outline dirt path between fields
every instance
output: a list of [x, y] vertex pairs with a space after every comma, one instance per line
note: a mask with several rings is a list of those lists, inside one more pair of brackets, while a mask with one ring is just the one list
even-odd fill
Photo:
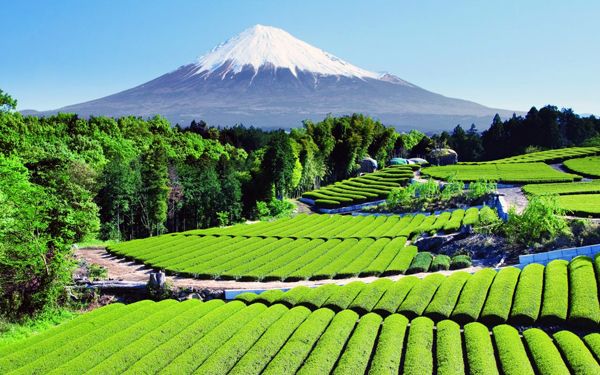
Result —
[[520, 213], [524, 210], [528, 203], [528, 201], [524, 193], [522, 192], [521, 187], [514, 187], [510, 188], [497, 188], [498, 193], [504, 196], [507, 204], [511, 207], [515, 207], [517, 212]]
[[[285, 282], [278, 281], [266, 282], [242, 282], [226, 280], [203, 280], [173, 276], [166, 277], [172, 281], [175, 286], [183, 288], [188, 287], [203, 289], [270, 289], [289, 288], [301, 285], [310, 286], [316, 286], [330, 283], [341, 284], [346, 284], [350, 282], [360, 280], [368, 283], [377, 280], [379, 277], [371, 277], [309, 281]], [[145, 266], [110, 254], [103, 248], [84, 248], [75, 250], [75, 256], [79, 259], [105, 267], [108, 271], [108, 279], [115, 280], [133, 282], [144, 282], [148, 280], [150, 274], [154, 270]], [[458, 271], [475, 272], [483, 267], [471, 267], [461, 270], [439, 271], [440, 274], [448, 275]], [[392, 280], [397, 280], [406, 276], [402, 275], [395, 275], [386, 277]], [[421, 273], [413, 275], [422, 278], [432, 273]]]

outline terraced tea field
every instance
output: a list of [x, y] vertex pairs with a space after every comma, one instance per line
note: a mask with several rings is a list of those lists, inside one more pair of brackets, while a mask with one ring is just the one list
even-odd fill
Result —
[[414, 176], [413, 167], [408, 165], [401, 165], [388, 167], [373, 173], [369, 173], [362, 176], [343, 180], [316, 190], [304, 193], [301, 197], [314, 200], [316, 206], [324, 208], [335, 208], [384, 199], [386, 199], [391, 190], [409, 182]]
[[536, 162], [555, 163], [569, 159], [600, 154], [600, 147], [572, 147], [570, 148], [556, 149], [536, 152], [500, 159], [490, 161], [461, 163], [462, 164], [495, 164], [499, 163], [503, 164], [508, 163], [527, 163]]
[[422, 170], [422, 174], [428, 176], [438, 179], [445, 180], [452, 178], [461, 181], [470, 182], [480, 180], [489, 180], [504, 183], [527, 184], [557, 182], [571, 182], [582, 178], [576, 175], [561, 172], [541, 162], [533, 163], [524, 163], [511, 163], [501, 164], [497, 163], [477, 164], [461, 164], [442, 166], [427, 167]]
[[529, 195], [549, 195], [553, 194], [562, 195], [600, 193], [600, 181], [594, 181], [590, 182], [557, 183], [541, 184], [529, 184], [522, 187], [522, 191]]
[[509, 267], [497, 271], [487, 268], [472, 274], [460, 271], [448, 276], [432, 274], [422, 279], [412, 276], [403, 277], [396, 282], [384, 278], [368, 284], [357, 281], [342, 286], [330, 284], [313, 288], [302, 286], [293, 288], [286, 292], [279, 290], [271, 290], [261, 294], [245, 293], [238, 295], [237, 299], [247, 303], [282, 304], [289, 306], [304, 306], [314, 309], [325, 307], [337, 311], [350, 309], [360, 314], [375, 312], [383, 316], [399, 313], [409, 317], [426, 316], [436, 321], [451, 319], [461, 324], [478, 321], [491, 326], [508, 322], [519, 325], [568, 323], [578, 327], [597, 327], [600, 322], [600, 308], [597, 285], [600, 280], [595, 273], [600, 273], [600, 255], [595, 260], [585, 257], [578, 257], [570, 262], [563, 260], [552, 261], [545, 267], [539, 264], [528, 265], [522, 271], [517, 268]]
[[[417, 253], [415, 246], [405, 246], [407, 238], [422, 232], [457, 231], [462, 225], [473, 225], [478, 221], [479, 212], [475, 207], [466, 211], [460, 210], [436, 216], [414, 215], [396, 216], [299, 215], [293, 218], [253, 224], [242, 224], [224, 228], [212, 228], [131, 241], [109, 246], [108, 252], [138, 260], [153, 268], [161, 268], [173, 273], [200, 278], [251, 280], [282, 280], [291, 281], [309, 279], [339, 278], [404, 273], [410, 268]], [[434, 259], [429, 259], [426, 271]]]
[[479, 323], [466, 324], [463, 332], [458, 324], [447, 319], [436, 324], [427, 317], [418, 317], [411, 321], [401, 314], [392, 314], [386, 317], [371, 313], [361, 316], [349, 309], [338, 313], [324, 307], [313, 311], [301, 306], [290, 308], [278, 303], [268, 307], [259, 303], [246, 306], [241, 300], [228, 303], [218, 300], [208, 302], [167, 300], [159, 303], [144, 301], [128, 305], [114, 304], [101, 308], [41, 334], [0, 349], [0, 373], [103, 374], [123, 373], [200, 374], [321, 374], [454, 373], [478, 373], [535, 374], [535, 369], [544, 374], [568, 374], [571, 368], [582, 374], [595, 374], [600, 372], [598, 363], [600, 334], [591, 332], [582, 339], [566, 329], [550, 335], [536, 328], [525, 330], [522, 338], [516, 329], [507, 325], [496, 326], [490, 334], [487, 327]]
[[559, 197], [559, 204], [567, 213], [578, 216], [587, 217], [589, 216], [594, 217], [600, 217], [600, 194], [577, 194], [575, 195], [563, 195]]
[[568, 170], [581, 175], [592, 178], [600, 178], [600, 155], [595, 157], [591, 157], [566, 160], [564, 163], [564, 165]]

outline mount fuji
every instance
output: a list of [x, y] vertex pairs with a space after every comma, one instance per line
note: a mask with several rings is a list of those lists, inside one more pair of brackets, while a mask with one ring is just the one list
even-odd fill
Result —
[[193, 63], [188, 64], [141, 85], [106, 97], [45, 112], [27, 111], [22, 113], [39, 115], [61, 112], [74, 112], [81, 116], [102, 115], [117, 117], [126, 115], [147, 116], [161, 114], [172, 122], [187, 126], [193, 119], [203, 120], [212, 125], [228, 126], [240, 123], [265, 128], [290, 128], [299, 126], [304, 119], [321, 120], [328, 114], [338, 115], [361, 113], [374, 117], [401, 130], [416, 128], [425, 131], [449, 129], [459, 123], [467, 126], [473, 123], [486, 127], [497, 112], [503, 117], [512, 115], [512, 111], [489, 108], [473, 102], [447, 97], [428, 91], [391, 74], [378, 74], [358, 67], [296, 38], [280, 28], [256, 25], [216, 47]]

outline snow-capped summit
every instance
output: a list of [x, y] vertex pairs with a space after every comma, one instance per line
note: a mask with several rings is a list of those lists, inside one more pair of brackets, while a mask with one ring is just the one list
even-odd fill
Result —
[[284, 30], [272, 26], [255, 25], [216, 47], [209, 53], [199, 58], [196, 74], [207, 76], [217, 71], [223, 77], [230, 73], [239, 74], [244, 68], [252, 67], [256, 73], [264, 65], [270, 65], [277, 69], [289, 69], [296, 78], [301, 71], [324, 75], [332, 75], [363, 78], [378, 78], [379, 74], [359, 68], [307, 43], [296, 38]]
[[185, 126], [193, 120], [203, 120], [212, 125], [228, 126], [241, 123], [264, 128], [289, 128], [301, 125], [303, 119], [320, 120], [329, 114], [338, 115], [361, 113], [377, 118], [386, 124], [405, 130], [416, 128], [426, 131], [449, 129], [460, 123], [464, 125], [474, 123], [484, 126], [489, 124], [495, 113], [509, 117], [512, 112], [493, 109], [469, 101], [450, 98], [428, 91], [391, 74], [379, 74], [357, 67], [294, 37], [285, 31], [274, 27], [256, 25], [228, 40], [194, 62], [135, 87], [106, 97], [45, 112], [28, 112], [38, 115], [60, 112], [73, 112], [83, 116], [94, 115], [123, 116], [127, 115], [144, 116], [163, 115], [173, 122]]

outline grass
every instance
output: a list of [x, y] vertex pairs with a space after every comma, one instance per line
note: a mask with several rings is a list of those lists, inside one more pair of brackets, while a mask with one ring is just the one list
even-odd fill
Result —
[[515, 163], [511, 164], [460, 164], [454, 165], [429, 167], [422, 170], [423, 174], [437, 179], [446, 180], [453, 178], [460, 181], [470, 182], [483, 179], [487, 180], [491, 180], [502, 183], [533, 183], [556, 182], [570, 182], [580, 179], [578, 175], [569, 174], [558, 171], [546, 164], [542, 163]]
[[11, 322], [0, 318], [0, 348], [11, 344], [22, 339], [42, 333], [60, 324], [70, 320], [78, 316], [78, 313], [65, 308], [60, 309], [49, 310], [40, 314], [39, 315], [21, 322]]

